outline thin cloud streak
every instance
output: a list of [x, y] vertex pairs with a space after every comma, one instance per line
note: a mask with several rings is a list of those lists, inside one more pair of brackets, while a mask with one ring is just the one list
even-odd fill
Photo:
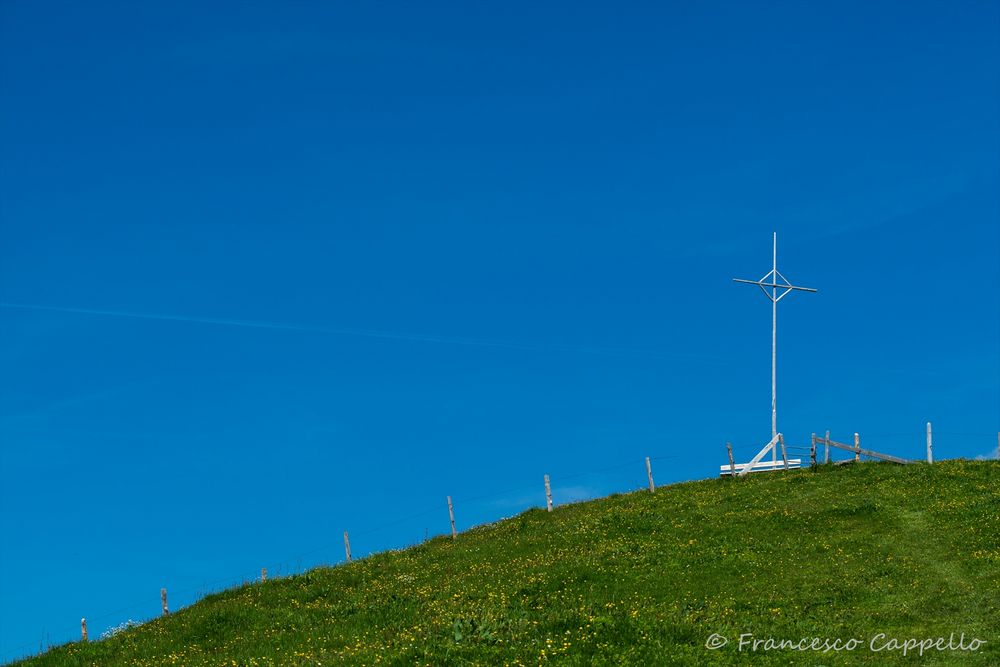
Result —
[[133, 388], [141, 383], [131, 383], [123, 386], [83, 393], [58, 399], [41, 406], [36, 407], [24, 412], [0, 414], [0, 428], [3, 428], [3, 422], [7, 420], [25, 420], [40, 419], [50, 416], [52, 412], [56, 412], [65, 408], [100, 400], [121, 393], [127, 389]]
[[501, 348], [530, 351], [547, 351], [664, 359], [687, 358], [699, 358], [704, 361], [715, 360], [713, 356], [692, 354], [682, 355], [653, 350], [641, 350], [593, 346], [528, 343], [512, 341], [417, 334], [338, 327], [321, 327], [261, 321], [157, 314], [100, 309], [0, 302], [0, 308], [19, 309], [135, 319], [203, 324], [212, 325], [350, 336], [442, 344]]
[[1000, 445], [991, 452], [987, 454], [981, 455], [976, 456], [975, 460], [979, 461], [992, 460], [996, 460], [1000, 459]]

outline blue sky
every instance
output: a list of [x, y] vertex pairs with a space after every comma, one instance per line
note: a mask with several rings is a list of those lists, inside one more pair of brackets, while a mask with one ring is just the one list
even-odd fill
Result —
[[771, 233], [778, 232], [779, 270], [792, 281], [821, 291], [790, 296], [779, 305], [778, 420], [791, 444], [821, 430], [902, 456], [922, 457], [924, 423], [933, 420], [938, 458], [994, 454], [1000, 419], [1000, 11], [998, 2], [730, 3], [295, 3], [3, 3], [0, 8], [0, 388], [0, 660], [75, 638], [83, 615], [95, 636], [111, 625], [156, 615], [163, 585], [175, 608], [260, 570], [287, 572], [343, 559], [341, 531], [350, 529], [355, 555], [402, 546], [448, 530], [445, 495], [453, 496], [459, 529], [543, 504], [542, 474], [551, 474], [557, 503], [639, 487], [650, 455], [658, 482], [711, 477], [725, 460], [726, 440], [746, 459], [770, 436], [770, 307], [761, 293], [730, 278], [760, 278], [770, 269]]

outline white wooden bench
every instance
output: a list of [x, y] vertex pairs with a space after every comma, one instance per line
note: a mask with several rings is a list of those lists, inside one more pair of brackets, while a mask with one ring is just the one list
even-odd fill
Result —
[[[786, 467], [783, 461], [779, 459], [777, 462], [771, 461], [760, 461], [752, 465], [744, 463], [734, 465], [737, 474], [738, 474], [749, 468], [748, 473], [773, 471], [786, 469]], [[796, 458], [794, 459], [788, 459], [787, 469], [796, 469], [801, 468], [801, 459]], [[732, 468], [728, 465], [722, 465], [720, 468], [720, 476], [728, 476], [732, 474]]]

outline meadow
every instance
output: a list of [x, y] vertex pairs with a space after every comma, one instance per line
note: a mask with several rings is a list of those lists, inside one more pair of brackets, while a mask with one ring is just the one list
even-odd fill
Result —
[[[26, 667], [208, 665], [614, 665], [845, 664], [999, 665], [1000, 649], [1000, 461], [947, 461], [906, 466], [866, 463], [689, 482], [558, 507], [550, 513], [540, 509], [420, 545], [298, 575], [245, 585], [206, 597], [194, 605], [103, 640], [68, 644], [16, 664]], [[906, 641], [939, 640], [935, 645], [907, 646]]]

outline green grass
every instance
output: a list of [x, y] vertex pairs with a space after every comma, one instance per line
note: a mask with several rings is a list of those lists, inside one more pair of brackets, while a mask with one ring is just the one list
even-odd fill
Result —
[[[907, 466], [870, 463], [686, 483], [556, 508], [552, 514], [539, 510], [402, 551], [379, 554], [350, 564], [245, 586], [212, 595], [190, 607], [103, 641], [68, 644], [19, 664], [43, 666], [82, 665], [326, 665], [345, 664], [430, 665], [502, 664], [640, 665], [843, 664], [1000, 665], [1000, 462], [949, 461]], [[879, 632], [893, 638], [975, 637], [989, 642], [975, 651], [929, 651], [922, 658], [869, 649], [869, 640]], [[736, 640], [744, 632], [762, 639], [862, 639], [862, 645], [851, 652], [737, 651]], [[713, 632], [729, 638], [729, 645], [713, 652], [704, 645]]]

